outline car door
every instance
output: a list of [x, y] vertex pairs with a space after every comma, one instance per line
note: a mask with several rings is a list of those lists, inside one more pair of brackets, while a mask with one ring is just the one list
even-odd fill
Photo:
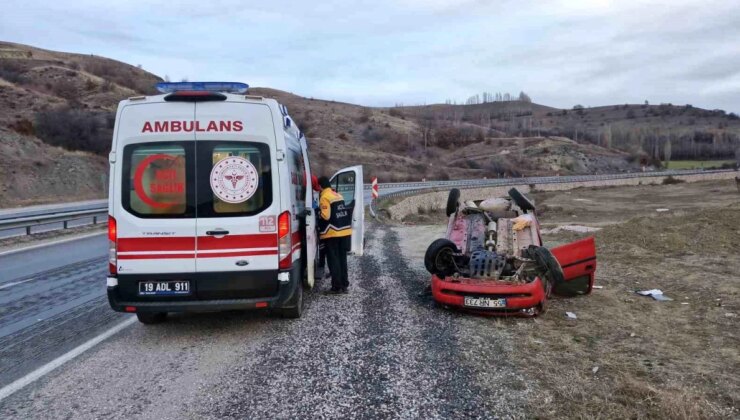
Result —
[[318, 241], [317, 243], [316, 216], [313, 204], [314, 200], [314, 192], [311, 183], [312, 176], [309, 163], [307, 147], [307, 142], [305, 136], [301, 135], [300, 142], [304, 164], [305, 172], [306, 191], [305, 201], [306, 205], [305, 220], [306, 261], [306, 286], [312, 288], [315, 282], [315, 273]]
[[223, 101], [196, 103], [196, 125], [206, 130], [196, 132], [197, 208], [196, 230], [198, 239], [197, 244], [196, 268], [198, 273], [216, 273], [231, 272], [235, 275], [248, 271], [268, 272], [278, 270], [277, 222], [280, 206], [275, 140], [271, 110], [267, 105]]
[[194, 136], [193, 132], [173, 131], [170, 126], [171, 121], [192, 121], [194, 114], [194, 105], [190, 103], [142, 103], [128, 105], [121, 110], [117, 138], [114, 188], [111, 192], [113, 207], [112, 216], [116, 220], [117, 234], [117, 270], [119, 275], [174, 273], [191, 273], [195, 271], [195, 169]]
[[562, 284], [556, 285], [553, 290], [556, 294], [567, 295], [587, 294], [591, 292], [595, 278], [596, 262], [596, 251], [594, 237], [589, 237], [584, 239], [557, 247], [551, 249], [552, 254], [559, 262], [563, 270], [565, 280]]
[[345, 205], [353, 207], [352, 227], [351, 248], [350, 253], [360, 256], [363, 255], [364, 241], [364, 212], [363, 169], [361, 165], [341, 169], [333, 175], [330, 181], [333, 189], [344, 197]]

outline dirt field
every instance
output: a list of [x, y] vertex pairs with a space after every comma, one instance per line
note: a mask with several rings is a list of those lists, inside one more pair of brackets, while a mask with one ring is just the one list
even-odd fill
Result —
[[[589, 296], [553, 299], [546, 314], [535, 320], [491, 320], [491, 328], [503, 328], [519, 338], [520, 367], [537, 386], [536, 396], [528, 403], [531, 414], [544, 418], [730, 418], [740, 415], [740, 257], [740, 196], [733, 182], [719, 182], [636, 187], [618, 187], [595, 190], [581, 189], [558, 193], [533, 193], [538, 206], [543, 209], [540, 219], [546, 229], [572, 224], [604, 228], [595, 233], [598, 250], [597, 289]], [[423, 251], [432, 240], [444, 234], [444, 215], [424, 214], [421, 218], [438, 224], [397, 226], [404, 250], [415, 263], [423, 266]], [[542, 235], [547, 245], [563, 243], [589, 234], [561, 231]], [[635, 290], [660, 288], [674, 301], [660, 302], [635, 294]], [[575, 312], [577, 320], [565, 319], [565, 311]]]

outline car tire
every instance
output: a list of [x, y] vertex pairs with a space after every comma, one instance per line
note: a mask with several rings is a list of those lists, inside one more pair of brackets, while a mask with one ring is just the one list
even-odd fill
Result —
[[508, 192], [508, 194], [514, 202], [519, 208], [525, 212], [535, 211], [535, 205], [516, 188], [511, 188]]
[[297, 287], [296, 293], [294, 297], [294, 306], [290, 308], [285, 308], [281, 310], [281, 314], [283, 318], [290, 319], [297, 319], [301, 318], [303, 310], [303, 306], [304, 302], [303, 295], [304, 293], [302, 284], [298, 284]]
[[137, 312], [136, 315], [139, 322], [145, 324], [149, 325], [162, 323], [162, 322], [166, 321], [167, 313], [163, 312]]
[[436, 240], [430, 244], [425, 254], [424, 261], [426, 269], [432, 274], [442, 278], [451, 275], [456, 271], [452, 259], [452, 255], [459, 252], [455, 244], [451, 241], [444, 238]]
[[449, 192], [446, 208], [446, 214], [448, 217], [456, 212], [459, 206], [460, 190], [456, 188], [452, 188]]
[[539, 269], [541, 278], [544, 284], [545, 292], [547, 299], [551, 296], [553, 290], [558, 288], [560, 284], [564, 283], [564, 274], [561, 265], [548, 248], [539, 246], [530, 246], [529, 250], [531, 258], [534, 259]]

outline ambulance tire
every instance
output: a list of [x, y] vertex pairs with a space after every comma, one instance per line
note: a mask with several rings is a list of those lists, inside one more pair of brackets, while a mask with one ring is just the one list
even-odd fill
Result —
[[456, 212], [459, 206], [460, 190], [456, 188], [452, 188], [449, 193], [446, 208], [446, 214], [448, 217]]
[[281, 314], [283, 318], [290, 319], [297, 319], [301, 318], [303, 310], [303, 306], [304, 302], [303, 295], [304, 294], [302, 282], [297, 285], [297, 288], [293, 299], [295, 306], [289, 308], [285, 308], [281, 310]]
[[136, 315], [139, 322], [145, 324], [149, 325], [162, 323], [162, 322], [166, 321], [167, 313], [163, 312], [137, 312]]

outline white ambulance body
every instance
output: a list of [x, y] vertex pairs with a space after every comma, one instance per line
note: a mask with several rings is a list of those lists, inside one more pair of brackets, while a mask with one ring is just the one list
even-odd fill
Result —
[[[306, 139], [299, 131], [283, 106], [273, 99], [247, 95], [244, 83], [165, 83], [158, 85], [162, 95], [131, 98], [120, 103], [117, 111], [110, 159], [108, 298], [115, 311], [134, 312], [144, 324], [164, 321], [167, 312], [204, 311], [263, 308], [273, 308], [290, 317], [301, 316], [304, 289], [313, 287], [317, 245], [316, 223]], [[362, 255], [364, 220], [362, 166], [341, 169], [331, 180], [334, 188], [343, 194], [346, 203], [354, 205], [352, 253]]]

